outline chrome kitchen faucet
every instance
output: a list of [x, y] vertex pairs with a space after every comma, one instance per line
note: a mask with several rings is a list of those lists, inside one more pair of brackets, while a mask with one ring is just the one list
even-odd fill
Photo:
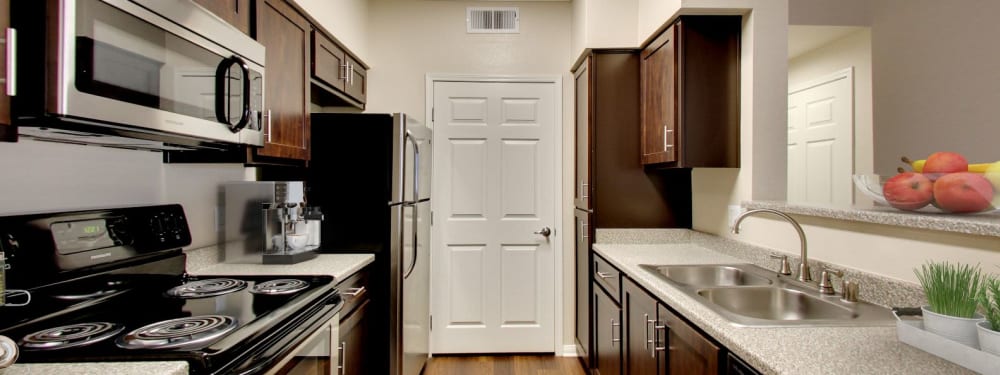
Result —
[[803, 282], [812, 282], [811, 274], [808, 263], [807, 250], [807, 245], [805, 235], [800, 225], [790, 216], [778, 210], [764, 208], [762, 209], [754, 209], [743, 212], [735, 219], [732, 230], [733, 234], [739, 234], [740, 228], [740, 224], [745, 217], [755, 214], [762, 213], [769, 213], [778, 216], [791, 224], [798, 234], [800, 241], [800, 249], [801, 257], [799, 267], [799, 274], [796, 279]]

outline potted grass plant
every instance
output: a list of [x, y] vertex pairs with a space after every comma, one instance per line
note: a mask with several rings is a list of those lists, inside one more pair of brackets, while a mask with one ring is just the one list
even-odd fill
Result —
[[977, 323], [984, 321], [983, 316], [976, 311], [985, 290], [983, 286], [984, 278], [978, 265], [974, 266], [957, 264], [946, 262], [928, 262], [915, 272], [928, 300], [928, 305], [922, 306], [924, 327], [928, 331], [975, 348], [979, 349]]
[[978, 337], [981, 348], [984, 351], [1000, 356], [1000, 278], [992, 276], [987, 278], [983, 285], [985, 290], [980, 297], [980, 304], [986, 320], [977, 324], [978, 328]]

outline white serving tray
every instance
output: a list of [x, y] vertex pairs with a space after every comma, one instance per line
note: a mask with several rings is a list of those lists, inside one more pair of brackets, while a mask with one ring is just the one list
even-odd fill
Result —
[[924, 330], [922, 317], [907, 315], [901, 315], [894, 311], [897, 318], [897, 334], [899, 341], [907, 344], [981, 374], [1000, 374], [1000, 357], [963, 344]]

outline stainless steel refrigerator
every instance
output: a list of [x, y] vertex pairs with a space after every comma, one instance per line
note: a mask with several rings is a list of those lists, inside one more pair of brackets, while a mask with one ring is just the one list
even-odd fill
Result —
[[396, 375], [416, 375], [420, 373], [428, 357], [429, 335], [429, 278], [431, 150], [431, 129], [401, 113], [383, 114], [316, 114], [311, 116], [312, 155], [306, 170], [306, 199], [309, 205], [321, 207], [325, 216], [322, 228], [320, 252], [363, 252], [376, 254], [372, 269], [374, 300], [382, 300], [375, 311], [383, 316], [374, 322], [375, 330], [370, 340], [381, 343], [364, 354], [375, 367], [371, 373], [386, 373]]

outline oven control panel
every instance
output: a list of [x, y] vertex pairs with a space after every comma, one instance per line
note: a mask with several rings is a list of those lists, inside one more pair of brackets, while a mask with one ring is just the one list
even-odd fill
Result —
[[178, 204], [64, 212], [0, 217], [0, 249], [7, 257], [7, 279], [43, 279], [56, 277], [65, 272], [149, 255], [167, 251], [176, 251], [191, 244], [191, 235], [183, 208]]

